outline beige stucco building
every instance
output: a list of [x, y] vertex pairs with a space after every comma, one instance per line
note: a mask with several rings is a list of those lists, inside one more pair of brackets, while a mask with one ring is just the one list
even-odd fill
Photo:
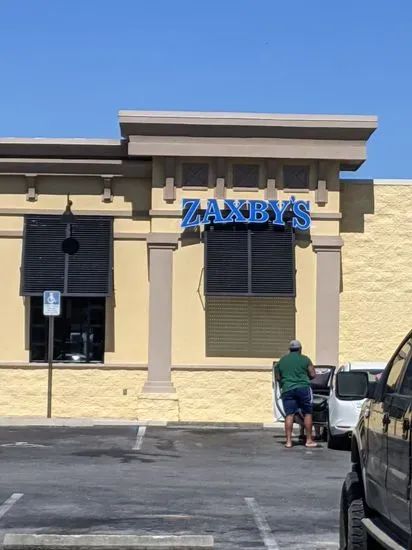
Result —
[[[191, 421], [272, 422], [272, 361], [286, 350], [289, 339], [298, 337], [316, 364], [336, 364], [346, 361], [385, 361], [411, 325], [411, 314], [403, 309], [412, 289], [408, 269], [412, 256], [410, 238], [412, 181], [341, 180], [341, 171], [356, 171], [366, 158], [366, 142], [377, 127], [376, 117], [257, 115], [229, 113], [171, 113], [120, 111], [121, 140], [51, 139], [0, 139], [0, 294], [3, 313], [0, 319], [0, 416], [46, 416], [48, 387], [48, 321], [42, 313], [42, 291], [62, 291], [62, 314], [55, 320], [52, 398], [53, 417], [93, 417]], [[273, 207], [290, 204], [291, 196], [310, 212], [310, 227], [302, 229], [288, 209], [280, 224], [274, 224]], [[262, 223], [240, 223], [229, 206], [241, 204], [250, 209], [268, 208], [269, 219]], [[79, 243], [79, 251], [71, 256], [62, 252], [62, 241], [71, 235]], [[192, 227], [182, 227], [189, 213], [182, 210], [183, 198], [195, 209]], [[69, 200], [74, 218], [63, 216]], [[218, 218], [206, 215], [219, 205]], [[232, 223], [218, 223], [221, 216]]]

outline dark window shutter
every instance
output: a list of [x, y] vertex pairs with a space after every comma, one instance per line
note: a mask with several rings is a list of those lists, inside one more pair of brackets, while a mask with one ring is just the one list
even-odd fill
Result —
[[294, 296], [295, 292], [294, 255], [293, 235], [291, 224], [288, 224], [284, 227], [271, 227], [265, 230], [251, 230], [251, 294], [256, 295]]
[[290, 223], [283, 227], [270, 225], [255, 227], [237, 226], [219, 226], [208, 228], [205, 232], [205, 295], [215, 296], [219, 295], [258, 296], [295, 296], [295, 290], [294, 234]]
[[281, 356], [286, 352], [289, 342], [295, 338], [296, 306], [294, 297], [280, 297], [257, 297], [249, 298], [250, 304], [249, 328], [250, 332], [250, 357], [262, 357], [277, 358]]
[[249, 357], [249, 306], [248, 302], [249, 298], [232, 296], [206, 296], [206, 356], [211, 357]]
[[72, 226], [72, 236], [78, 240], [80, 246], [78, 253], [68, 257], [67, 295], [107, 296], [112, 294], [112, 219], [105, 217], [86, 217], [76, 218], [76, 222]]
[[284, 354], [290, 341], [295, 338], [295, 299], [291, 297], [268, 297], [206, 296], [206, 357], [235, 357], [278, 358]]
[[45, 290], [56, 290], [64, 293], [65, 256], [62, 252], [61, 246], [66, 234], [66, 226], [58, 216], [26, 216], [25, 220], [24, 231], [23, 251], [21, 294], [27, 296], [40, 294]]
[[64, 296], [108, 296], [112, 293], [113, 220], [109, 217], [89, 216], [76, 216], [75, 221], [72, 225], [72, 236], [79, 241], [79, 251], [70, 257], [62, 252], [62, 242], [67, 236], [68, 225], [62, 222], [61, 216], [50, 216], [34, 215], [25, 217], [23, 252], [21, 275], [21, 294], [27, 296], [41, 295], [45, 290], [60, 290]]
[[234, 294], [247, 294], [248, 290], [248, 235], [246, 230], [236, 230], [230, 229], [212, 229], [205, 232], [205, 267], [205, 294], [217, 295]]

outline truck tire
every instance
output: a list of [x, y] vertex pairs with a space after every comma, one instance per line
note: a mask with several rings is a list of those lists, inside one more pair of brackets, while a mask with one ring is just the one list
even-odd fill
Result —
[[362, 525], [362, 521], [365, 517], [365, 509], [363, 497], [363, 488], [357, 472], [350, 472], [347, 476], [343, 485], [341, 495], [339, 537], [339, 550], [380, 550], [380, 547], [374, 539], [369, 536]]

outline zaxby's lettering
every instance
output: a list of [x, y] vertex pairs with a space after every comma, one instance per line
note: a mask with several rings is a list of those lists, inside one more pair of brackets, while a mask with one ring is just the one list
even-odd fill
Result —
[[274, 200], [239, 200], [225, 199], [223, 202], [223, 208], [220, 208], [217, 199], [208, 199], [206, 209], [202, 211], [200, 199], [183, 199], [182, 204], [182, 208], [184, 215], [181, 224], [181, 228], [192, 228], [211, 224], [238, 223], [266, 223], [270, 221], [273, 225], [285, 226], [285, 214], [290, 210], [292, 214], [292, 227], [304, 231], [309, 229], [311, 224], [310, 207], [310, 201], [305, 201], [297, 200], [293, 196], [289, 200], [280, 201]]

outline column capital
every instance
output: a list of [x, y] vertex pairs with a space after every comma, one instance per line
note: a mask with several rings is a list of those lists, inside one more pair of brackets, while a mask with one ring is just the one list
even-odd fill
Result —
[[340, 251], [344, 244], [343, 239], [339, 236], [324, 236], [321, 235], [317, 236], [312, 236], [312, 247], [315, 252], [324, 251]]
[[177, 248], [180, 235], [173, 233], [150, 233], [147, 237], [147, 244], [150, 250], [152, 248], [163, 249], [171, 249], [173, 250]]

